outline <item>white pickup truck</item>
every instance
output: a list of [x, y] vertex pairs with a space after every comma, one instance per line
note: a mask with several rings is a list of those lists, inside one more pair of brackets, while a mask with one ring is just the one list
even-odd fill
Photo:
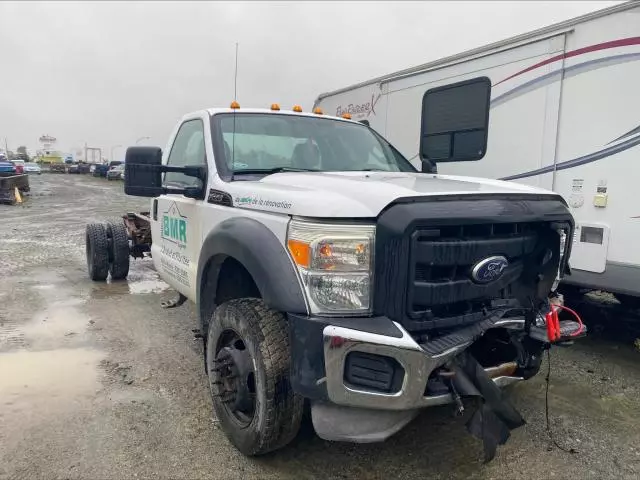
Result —
[[[550, 293], [567, 266], [574, 222], [562, 198], [554, 193], [507, 182], [418, 172], [393, 146], [366, 125], [316, 112], [284, 111], [274, 104], [270, 109], [241, 109], [235, 102], [231, 107], [204, 110], [185, 115], [175, 127], [165, 151], [154, 147], [130, 147], [126, 153], [126, 194], [152, 197], [149, 213], [125, 216], [125, 225], [88, 225], [87, 230], [87, 258], [91, 279], [126, 278], [129, 252], [135, 257], [150, 255], [160, 276], [181, 294], [176, 306], [188, 299], [196, 303], [215, 413], [231, 442], [246, 455], [257, 455], [282, 447], [295, 438], [307, 403], [316, 433], [324, 439], [359, 442], [381, 441], [401, 429], [424, 407], [453, 403], [458, 411], [464, 410], [463, 396], [482, 397], [481, 406], [469, 423], [470, 431], [483, 439], [488, 460], [523, 419], [502, 395], [501, 387], [536, 375], [547, 343], [543, 334]], [[579, 331], [564, 321], [561, 342]], [[433, 171], [433, 163], [425, 159], [425, 171]]]

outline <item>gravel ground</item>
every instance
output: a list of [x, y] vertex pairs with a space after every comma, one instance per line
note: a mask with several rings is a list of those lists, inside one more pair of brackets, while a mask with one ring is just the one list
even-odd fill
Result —
[[201, 344], [190, 331], [197, 326], [192, 305], [164, 311], [159, 304], [174, 293], [159, 279], [148, 260], [136, 261], [127, 282], [96, 284], [88, 280], [84, 256], [84, 224], [146, 208], [146, 200], [124, 196], [121, 183], [81, 176], [45, 174], [31, 179], [32, 194], [22, 206], [0, 206], [0, 479], [29, 478], [125, 479], [134, 478], [484, 478], [640, 478], [640, 355], [629, 341], [614, 341], [591, 337], [570, 348], [553, 349], [550, 397], [550, 423], [559, 443], [578, 450], [573, 454], [550, 447], [545, 427], [545, 374], [511, 388], [509, 395], [529, 423], [515, 432], [491, 464], [481, 465], [481, 444], [465, 432], [464, 419], [452, 418], [452, 407], [429, 409], [401, 432], [382, 444], [356, 445], [321, 441], [306, 424], [293, 446], [258, 459], [244, 458], [229, 444], [214, 418], [203, 370]]

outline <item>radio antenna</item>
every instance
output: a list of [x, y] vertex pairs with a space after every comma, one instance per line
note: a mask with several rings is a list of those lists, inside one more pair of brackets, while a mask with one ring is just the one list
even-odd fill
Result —
[[237, 101], [237, 84], [238, 64], [238, 45], [239, 45], [236, 41], [235, 48], [235, 61], [234, 82], [234, 100]]
[[[233, 122], [232, 145], [232, 153], [231, 176], [232, 181], [235, 167], [235, 142], [236, 120], [236, 108], [233, 111]], [[238, 42], [236, 42], [235, 47], [235, 57], [234, 80], [234, 102], [237, 102], [237, 85], [238, 63]]]

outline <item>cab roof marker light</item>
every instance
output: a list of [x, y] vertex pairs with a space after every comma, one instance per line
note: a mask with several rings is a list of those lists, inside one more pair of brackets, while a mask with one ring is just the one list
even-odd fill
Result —
[[237, 101], [233, 101], [230, 106], [231, 109], [240, 109], [240, 105]]
[[278, 103], [272, 103], [270, 109], [273, 111], [279, 111], [280, 109], [280, 107]]
[[301, 106], [299, 105], [294, 105], [292, 109], [294, 112], [301, 113], [303, 111]]

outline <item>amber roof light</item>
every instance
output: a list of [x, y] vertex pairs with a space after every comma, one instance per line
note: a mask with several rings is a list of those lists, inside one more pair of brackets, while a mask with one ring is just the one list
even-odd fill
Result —
[[321, 108], [317, 107], [313, 110], [313, 113], [319, 115], [323, 115], [323, 110]]
[[275, 103], [271, 104], [271, 105], [270, 109], [274, 111], [279, 111], [280, 109], [280, 108], [279, 104]]
[[292, 110], [295, 112], [299, 112], [298, 113], [302, 112], [302, 107], [299, 105], [294, 105]]
[[349, 120], [351, 119], [351, 115], [349, 113], [345, 113], [340, 116], [344, 119], [348, 119]]
[[233, 101], [230, 106], [231, 109], [240, 109], [240, 105], [237, 101]]

